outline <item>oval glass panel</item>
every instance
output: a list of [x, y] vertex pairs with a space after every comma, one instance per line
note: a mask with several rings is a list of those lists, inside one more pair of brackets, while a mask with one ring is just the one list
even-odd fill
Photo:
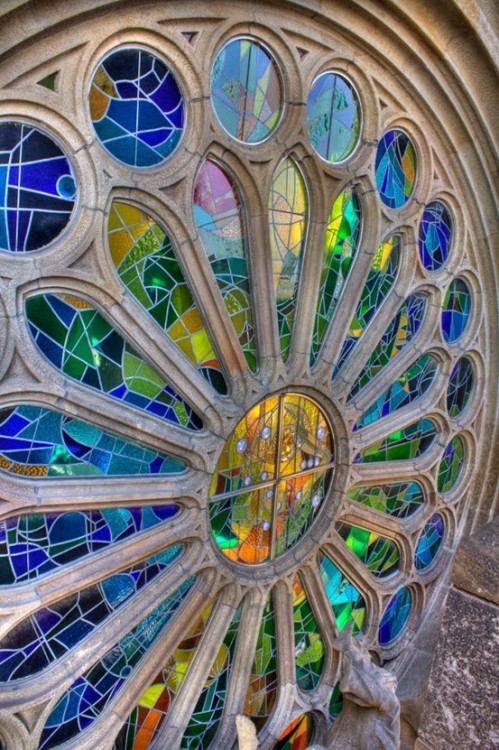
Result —
[[474, 389], [474, 382], [475, 378], [473, 364], [469, 358], [463, 357], [455, 364], [450, 377], [447, 393], [447, 410], [451, 418], [457, 418], [464, 410], [468, 404]]
[[335, 72], [325, 72], [315, 79], [308, 96], [306, 116], [307, 130], [311, 145], [320, 157], [329, 162], [335, 164], [342, 162], [350, 156], [358, 143], [361, 125], [361, 109], [358, 95], [352, 83], [342, 74]]
[[413, 605], [413, 595], [409, 587], [403, 587], [391, 598], [384, 612], [379, 628], [379, 642], [381, 646], [388, 646], [402, 634], [407, 624], [411, 614]]
[[455, 436], [447, 446], [438, 469], [437, 482], [437, 486], [440, 493], [447, 493], [452, 489], [458, 481], [461, 475], [464, 466], [465, 448], [463, 439], [459, 436]]
[[458, 278], [452, 281], [446, 292], [443, 304], [441, 321], [444, 340], [448, 343], [453, 343], [460, 339], [466, 329], [468, 323], [471, 310], [471, 295], [468, 287], [463, 279]]
[[448, 208], [440, 201], [431, 201], [425, 208], [419, 226], [419, 237], [418, 244], [420, 257], [424, 267], [430, 271], [438, 271], [445, 263], [448, 257], [452, 243], [453, 236], [452, 219]]
[[433, 515], [424, 527], [418, 539], [416, 546], [414, 563], [417, 571], [422, 571], [428, 568], [434, 563], [442, 545], [445, 533], [445, 521], [442, 515], [437, 513]]
[[409, 201], [413, 194], [416, 182], [417, 166], [416, 152], [413, 143], [406, 133], [397, 129], [386, 131], [379, 144], [376, 155], [375, 168], [377, 189], [383, 204], [392, 209], [400, 209]]

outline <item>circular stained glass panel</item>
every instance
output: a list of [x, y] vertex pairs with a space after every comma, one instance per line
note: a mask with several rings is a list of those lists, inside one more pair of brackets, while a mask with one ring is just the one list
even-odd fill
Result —
[[161, 163], [174, 152], [182, 136], [185, 118], [183, 97], [175, 77], [165, 63], [156, 56], [144, 50], [133, 48], [124, 48], [111, 53], [97, 69], [93, 76], [90, 93], [90, 114], [94, 128], [100, 142], [111, 155], [119, 161], [134, 167], [148, 167]]
[[424, 570], [432, 565], [441, 547], [445, 532], [445, 522], [443, 516], [437, 513], [433, 515], [423, 529], [418, 539], [415, 552], [415, 566], [418, 571]]
[[209, 507], [212, 531], [218, 547], [226, 557], [238, 563], [255, 564], [270, 561], [290, 548], [309, 528], [328, 490], [333, 470], [333, 445], [332, 434], [324, 414], [314, 401], [302, 395], [290, 393], [271, 397], [253, 407], [238, 424], [226, 443], [211, 482]]
[[69, 160], [53, 139], [36, 128], [20, 122], [11, 121], [0, 123], [0, 250], [11, 252], [29, 252], [45, 247], [58, 237], [68, 223], [74, 210], [77, 191], [74, 175]]
[[326, 72], [318, 77], [314, 82], [308, 95], [306, 118], [308, 135], [312, 146], [321, 158], [333, 164], [344, 161], [353, 151], [358, 142], [361, 123], [361, 115], [359, 99], [354, 87], [348, 79], [338, 73]]
[[283, 92], [281, 76], [276, 62], [267, 50], [256, 41], [246, 38], [237, 38], [226, 44], [218, 54], [213, 65], [211, 79], [211, 101], [218, 120], [227, 133], [238, 140], [250, 144], [258, 144], [265, 140], [276, 128], [280, 121], [283, 109]]
[[474, 385], [474, 372], [472, 362], [466, 357], [462, 357], [455, 365], [452, 371], [447, 392], [447, 409], [450, 417], [455, 418], [459, 416], [465, 409], [469, 401], [473, 391]]
[[442, 313], [442, 329], [444, 340], [448, 343], [453, 343], [461, 337], [466, 329], [469, 318], [471, 306], [471, 296], [467, 285], [462, 279], [458, 278], [451, 283], [445, 295]]
[[383, 203], [390, 208], [397, 209], [402, 207], [409, 201], [413, 194], [415, 186], [417, 171], [417, 159], [414, 146], [408, 135], [400, 130], [395, 129], [387, 131], [379, 143], [376, 155], [375, 168], [377, 190]]
[[437, 271], [443, 266], [447, 259], [452, 242], [452, 221], [450, 213], [446, 206], [441, 201], [432, 201], [425, 207], [419, 227], [419, 251], [422, 263], [427, 270], [432, 271]]
[[413, 598], [411, 590], [407, 587], [403, 587], [392, 597], [387, 606], [381, 621], [379, 628], [379, 642], [381, 646], [387, 646], [393, 642], [403, 631], [409, 619], [412, 610], [413, 602]]

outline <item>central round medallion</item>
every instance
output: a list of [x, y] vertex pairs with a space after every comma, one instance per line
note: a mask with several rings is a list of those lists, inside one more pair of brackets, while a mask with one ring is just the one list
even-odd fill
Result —
[[210, 488], [209, 511], [213, 536], [220, 551], [232, 561], [248, 565], [268, 562], [285, 552], [297, 542], [311, 525], [327, 493], [333, 473], [334, 455], [332, 432], [324, 412], [311, 398], [296, 393], [285, 393], [268, 398], [253, 407], [240, 421], [226, 442], [213, 476]]

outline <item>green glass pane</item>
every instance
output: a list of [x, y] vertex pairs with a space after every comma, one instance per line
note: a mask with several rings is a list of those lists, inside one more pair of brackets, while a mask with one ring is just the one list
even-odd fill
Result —
[[108, 240], [111, 257], [119, 278], [130, 293], [177, 345], [183, 353], [219, 393], [227, 394], [227, 387], [208, 331], [191, 293], [186, 279], [179, 263], [171, 240], [162, 227], [144, 211], [127, 203], [114, 201], [108, 216]]
[[180, 426], [197, 431], [202, 425], [198, 416], [163, 379], [124, 339], [92, 304], [79, 297], [59, 294], [41, 294], [27, 299], [25, 306], [30, 331], [37, 346], [54, 367], [66, 375], [84, 385]]
[[383, 440], [379, 441], [360, 451], [354, 458], [354, 463], [363, 463], [383, 461], [409, 460], [417, 458], [427, 451], [433, 443], [437, 435], [437, 428], [433, 421], [425, 418], [391, 434]]
[[258, 635], [256, 650], [252, 666], [244, 708], [244, 713], [251, 718], [259, 731], [263, 726], [270, 715], [276, 701], [278, 684], [277, 679], [277, 649], [274, 613], [272, 602], [270, 597], [262, 613], [262, 619]]
[[353, 634], [361, 632], [364, 628], [366, 617], [366, 603], [359, 591], [349, 580], [328, 556], [321, 553], [319, 557], [319, 565], [320, 573], [327, 597], [331, 605], [336, 621], [338, 629], [341, 631], [349, 622], [353, 622]]
[[447, 446], [439, 466], [437, 481], [438, 491], [444, 493], [449, 492], [457, 482], [461, 474], [464, 465], [465, 449], [464, 442], [460, 436], [455, 436]]
[[325, 335], [331, 321], [358, 246], [361, 228], [361, 206], [357, 193], [350, 188], [340, 193], [332, 206], [326, 232], [323, 266], [321, 276], [311, 350], [311, 366], [315, 363]]
[[347, 491], [348, 498], [380, 512], [398, 518], [407, 518], [423, 507], [425, 500], [423, 488], [419, 483], [412, 481], [370, 486], [366, 485], [354, 486]]
[[295, 657], [296, 680], [299, 688], [305, 691], [312, 690], [316, 687], [320, 679], [324, 662], [324, 645], [320, 635], [318, 626], [300, 579], [297, 575], [293, 582], [292, 597], [293, 607]]
[[334, 721], [338, 717], [342, 710], [343, 706], [343, 695], [341, 691], [339, 686], [339, 682], [337, 682], [334, 687], [331, 697], [329, 705], [329, 712], [330, 718]]
[[373, 575], [379, 578], [384, 578], [396, 572], [399, 566], [399, 552], [395, 543], [372, 531], [343, 523], [337, 523], [336, 529], [347, 546]]
[[291, 158], [285, 158], [278, 166], [273, 177], [268, 202], [268, 215], [274, 284], [276, 299], [278, 327], [282, 357], [286, 361], [289, 351], [296, 309], [297, 297], [307, 230], [309, 209], [305, 183], [299, 168]]
[[247, 243], [242, 202], [236, 184], [221, 167], [211, 160], [206, 160], [199, 172], [194, 187], [194, 219], [202, 245], [210, 264], [247, 362], [250, 368], [255, 371], [257, 366], [256, 347], [252, 315], [249, 270], [247, 256]]

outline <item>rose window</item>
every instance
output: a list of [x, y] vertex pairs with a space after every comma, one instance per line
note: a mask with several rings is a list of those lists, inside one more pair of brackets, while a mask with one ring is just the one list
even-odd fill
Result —
[[[342, 657], [333, 640], [344, 627], [364, 637], [377, 661], [396, 672], [437, 592], [437, 583], [449, 560], [474, 460], [474, 421], [481, 398], [481, 357], [474, 345], [480, 320], [476, 278], [463, 253], [464, 220], [450, 185], [433, 184], [428, 147], [417, 125], [401, 111], [381, 116], [373, 82], [353, 64], [333, 63], [302, 76], [303, 101], [290, 85], [284, 64], [290, 51], [269, 39], [237, 34], [220, 40], [210, 60], [210, 89], [200, 93], [170, 47], [149, 49], [142, 39], [94, 53], [87, 76], [75, 84], [88, 103], [72, 126], [89, 148], [80, 149], [52, 124], [25, 112], [0, 122], [0, 260], [14, 278], [18, 267], [29, 270], [17, 290], [17, 311], [8, 333], [29, 366], [14, 364], [5, 379], [0, 415], [0, 465], [7, 503], [0, 529], [0, 594], [6, 616], [0, 644], [0, 704], [36, 709], [26, 748], [84, 748], [105, 735], [116, 750], [231, 748], [236, 714], [250, 716], [265, 748], [300, 748], [326, 738], [343, 706], [339, 680]], [[190, 66], [199, 72], [208, 64], [193, 45]], [[4, 356], [19, 361], [3, 336]], [[84, 173], [100, 183], [93, 197]]]

